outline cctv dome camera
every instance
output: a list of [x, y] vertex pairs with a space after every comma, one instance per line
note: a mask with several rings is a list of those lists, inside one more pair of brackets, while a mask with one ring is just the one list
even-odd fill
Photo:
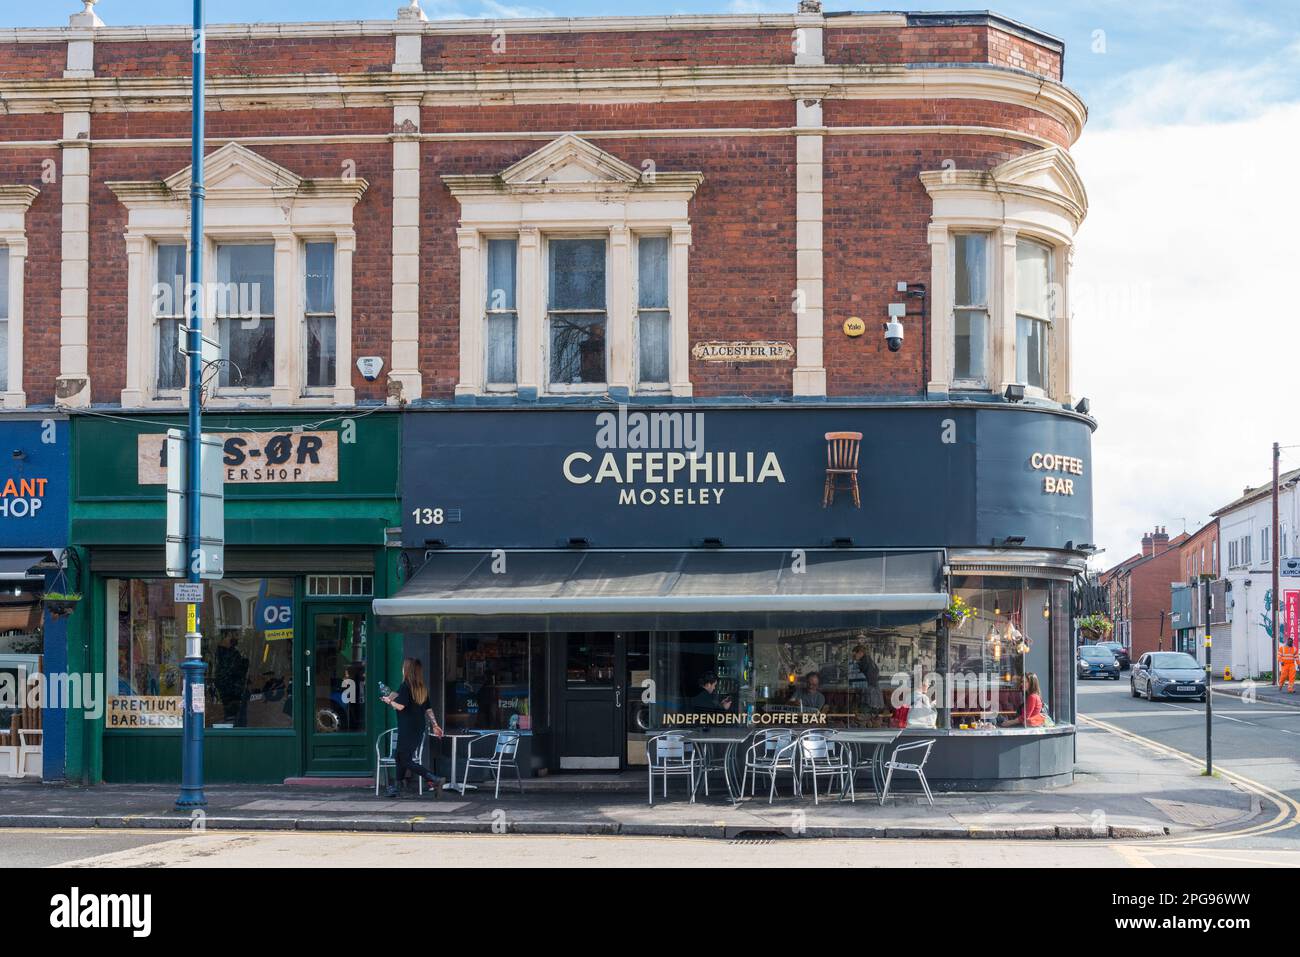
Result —
[[904, 337], [904, 328], [901, 322], [896, 319], [892, 319], [888, 322], [884, 323], [884, 336], [888, 347], [891, 352], [898, 352], [901, 348]]

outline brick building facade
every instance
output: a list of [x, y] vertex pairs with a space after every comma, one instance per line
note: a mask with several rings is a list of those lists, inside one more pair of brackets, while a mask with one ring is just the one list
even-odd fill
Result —
[[1179, 580], [1183, 547], [1190, 536], [1183, 533], [1172, 539], [1164, 527], [1159, 526], [1142, 537], [1142, 551], [1103, 573], [1098, 581], [1107, 592], [1112, 618], [1115, 624], [1114, 639], [1128, 646], [1133, 660], [1148, 652], [1173, 649], [1173, 632], [1168, 617], [1170, 584]]
[[[1005, 384], [1030, 378], [1031, 395], [1070, 405], [1067, 280], [1072, 236], [1087, 204], [1068, 154], [1087, 114], [1061, 81], [1062, 43], [998, 16], [910, 14], [715, 16], [430, 23], [412, 6], [387, 22], [211, 26], [207, 32], [207, 150], [231, 160], [209, 184], [213, 242], [277, 242], [277, 265], [303, 268], [297, 247], [316, 237], [334, 243], [338, 344], [333, 392], [303, 387], [303, 297], [281, 276], [274, 375], [253, 387], [216, 386], [211, 403], [236, 407], [466, 400], [497, 390], [527, 401], [551, 395], [541, 292], [520, 287], [516, 381], [503, 391], [482, 387], [477, 281], [462, 274], [483, 266], [489, 236], [520, 234], [519, 268], [540, 271], [551, 236], [566, 230], [596, 230], [616, 252], [651, 232], [671, 238], [671, 382], [638, 382], [635, 310], [613, 287], [629, 280], [611, 257], [607, 373], [584, 384], [610, 394], [772, 398], [942, 396], [959, 389], [1000, 395]], [[161, 242], [183, 242], [190, 125], [187, 28], [104, 26], [93, 11], [74, 15], [68, 28], [0, 31], [0, 212], [11, 253], [9, 379], [5, 406], [179, 407], [185, 393], [160, 379], [151, 261]], [[539, 181], [515, 184], [529, 222], [467, 224], [449, 177], [494, 177], [568, 136]], [[1018, 241], [1040, 244], [1055, 311], [1043, 349], [1018, 326], [1014, 275]], [[953, 302], [954, 236], [979, 231], [978, 304]], [[790, 344], [759, 361], [718, 362], [696, 357], [695, 344], [744, 340]], [[906, 349], [891, 355], [877, 330], [900, 299], [908, 304]], [[581, 204], [633, 206], [646, 206], [642, 221], [594, 215]], [[348, 360], [382, 357], [382, 377], [367, 382]], [[678, 188], [683, 206], [666, 219], [655, 200]], [[321, 212], [321, 194], [350, 197], [351, 209]], [[842, 331], [850, 316], [864, 319], [867, 334], [853, 339]], [[975, 320], [961, 312], [954, 346], [954, 306], [979, 306]], [[284, 191], [291, 180], [297, 191], [288, 215]], [[349, 258], [351, 281], [343, 290], [342, 256]]]

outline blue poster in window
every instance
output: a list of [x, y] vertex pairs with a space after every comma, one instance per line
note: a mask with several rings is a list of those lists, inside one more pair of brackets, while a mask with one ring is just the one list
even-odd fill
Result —
[[270, 596], [265, 595], [266, 584], [264, 579], [255, 608], [255, 626], [257, 630], [264, 632], [264, 640], [268, 642], [279, 640], [291, 640], [293, 636], [293, 601], [292, 597]]

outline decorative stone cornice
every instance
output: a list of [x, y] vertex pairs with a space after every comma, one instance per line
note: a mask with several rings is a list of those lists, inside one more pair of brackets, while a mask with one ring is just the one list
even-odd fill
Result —
[[1016, 196], [1032, 202], [1049, 205], [1063, 211], [1077, 229], [1088, 212], [1088, 197], [1069, 152], [1057, 147], [1051, 147], [1012, 159], [988, 171], [956, 170], [950, 169], [921, 172], [920, 177], [928, 193], [932, 196], [964, 192], [994, 192], [1004, 196]]
[[[206, 97], [209, 110], [287, 109], [388, 106], [396, 96], [415, 98], [424, 107], [511, 104], [681, 102], [789, 99], [793, 89], [825, 87], [827, 98], [858, 100], [893, 99], [973, 99], [1012, 104], [1036, 110], [1062, 123], [1071, 142], [1080, 136], [1088, 110], [1076, 94], [1060, 83], [1002, 67], [964, 64], [959, 67], [930, 66], [922, 68], [839, 65], [805, 66], [784, 65], [542, 71], [523, 74], [511, 71], [451, 71], [426, 73], [311, 74], [210, 77]], [[188, 78], [116, 78], [17, 80], [0, 82], [0, 111], [15, 113], [63, 112], [87, 101], [95, 111], [188, 111], [190, 92]]]
[[25, 212], [39, 194], [40, 190], [36, 187], [28, 185], [0, 185], [0, 206], [7, 210]]

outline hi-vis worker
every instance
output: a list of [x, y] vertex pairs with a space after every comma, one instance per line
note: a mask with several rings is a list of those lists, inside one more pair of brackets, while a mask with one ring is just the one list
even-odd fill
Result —
[[1293, 694], [1297, 671], [1297, 667], [1300, 663], [1300, 648], [1294, 643], [1279, 644], [1279, 657], [1280, 667], [1279, 690], [1284, 684], [1288, 685], [1287, 692]]

